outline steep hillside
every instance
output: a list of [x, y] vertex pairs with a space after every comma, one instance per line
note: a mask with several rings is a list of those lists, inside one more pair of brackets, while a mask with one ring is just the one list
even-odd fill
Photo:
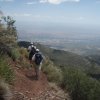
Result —
[[[2, 58], [8, 61], [7, 65], [6, 63], [1, 64], [2, 66], [2, 68], [4, 68], [4, 64], [6, 64], [6, 69], [8, 65], [10, 70], [5, 70], [0, 70], [1, 72], [4, 71], [2, 75], [6, 77], [3, 77], [7, 79], [9, 78], [7, 75], [11, 76], [12, 75], [14, 76], [12, 83], [9, 87], [11, 92], [10, 95], [6, 95], [13, 98], [9, 100], [67, 100], [73, 99], [71, 100], [99, 100], [100, 96], [99, 97], [100, 89], [100, 85], [99, 81], [93, 79], [81, 70], [80, 70], [82, 68], [84, 68], [84, 66], [76, 66], [74, 67], [74, 64], [72, 65], [73, 67], [65, 68], [62, 70], [58, 67], [53, 64], [49, 59], [46, 59], [45, 63], [42, 68], [41, 75], [38, 81], [35, 79], [35, 75], [34, 66], [31, 68], [27, 57], [28, 57], [27, 49], [25, 48], [21, 48], [17, 47], [13, 49], [17, 50], [12, 53], [17, 54], [17, 56], [15, 55], [16, 60], [14, 62], [9, 56], [7, 60], [6, 57]], [[67, 57], [63, 54], [66, 54], [68, 58], [68, 59], [72, 59], [74, 62], [76, 55], [78, 60], [86, 59], [82, 57], [75, 54], [63, 51], [51, 49], [46, 47], [39, 44], [37, 44], [37, 46], [46, 56], [53, 57], [58, 60], [56, 56], [60, 54], [63, 55], [60, 57]], [[48, 80], [50, 81], [54, 82], [59, 85], [49, 84]], [[13, 72], [13, 74], [11, 74], [10, 75], [10, 71], [11, 69]], [[79, 69], [76, 69], [75, 67], [76, 67], [81, 68]], [[72, 61], [70, 61], [70, 66], [72, 63]], [[78, 61], [77, 63], [81, 65], [80, 61], [79, 63]], [[2, 60], [0, 61], [0, 62], [4, 61]], [[58, 63], [57, 61], [56, 65]], [[46, 69], [43, 68], [45, 67]], [[92, 90], [93, 92], [90, 91]], [[92, 97], [90, 96], [93, 95]], [[96, 99], [93, 98], [98, 98]], [[18, 56], [19, 54], [19, 58]], [[85, 61], [84, 63], [86, 63]], [[69, 95], [70, 93], [70, 97]], [[58, 87], [59, 86], [61, 87]], [[63, 89], [65, 90], [62, 90]]]
[[[20, 54], [20, 58], [16, 59], [16, 61], [13, 61], [10, 57], [6, 56], [2, 57], [3, 58], [1, 61], [0, 59], [0, 100], [2, 96], [3, 97], [8, 99], [2, 99], [2, 100], [65, 100], [67, 98], [69, 100], [70, 100], [70, 98], [67, 92], [66, 94], [61, 88], [54, 84], [49, 83], [48, 79], [47, 78], [46, 74], [44, 74], [41, 70], [39, 80], [36, 80], [34, 66], [30, 67], [30, 64], [28, 60], [25, 56], [22, 55], [24, 54]], [[8, 82], [9, 85], [4, 85], [6, 83], [1, 84], [1, 79], [2, 79]], [[8, 88], [6, 90], [6, 86], [7, 88], [9, 86], [9, 91]], [[7, 63], [4, 63], [4, 59], [6, 62]], [[20, 52], [20, 48], [18, 48], [19, 50]], [[9, 99], [8, 98], [8, 97], [11, 98]], [[12, 72], [14, 73], [11, 73]]]
[[[36, 43], [37, 48], [39, 48], [44, 55], [49, 57], [51, 61], [52, 60], [57, 66], [68, 66], [72, 67], [85, 68], [86, 69], [90, 67], [90, 62], [82, 56], [69, 52], [61, 50], [52, 49], [43, 45]], [[29, 44], [29, 42], [22, 41], [18, 43], [20, 47], [21, 46], [26, 47], [27, 48]]]

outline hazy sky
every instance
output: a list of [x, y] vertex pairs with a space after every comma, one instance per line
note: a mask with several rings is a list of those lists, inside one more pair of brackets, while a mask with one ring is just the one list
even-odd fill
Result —
[[18, 28], [21, 29], [26, 30], [29, 32], [49, 32], [47, 33], [54, 32], [63, 33], [72, 32], [76, 32], [78, 33], [83, 32], [81, 33], [87, 32], [85, 33], [94, 32], [99, 33], [100, 25], [100, 0], [0, 0], [0, 8], [4, 13], [6, 15], [10, 15], [14, 17], [16, 19]]

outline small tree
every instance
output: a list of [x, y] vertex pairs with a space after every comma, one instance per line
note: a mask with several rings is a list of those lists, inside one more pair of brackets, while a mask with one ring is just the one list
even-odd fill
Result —
[[16, 42], [17, 38], [17, 32], [16, 28], [14, 24], [15, 24], [15, 20], [13, 20], [13, 18], [9, 16], [5, 17], [4, 16], [1, 18], [0, 25], [0, 42], [10, 45], [11, 45]]

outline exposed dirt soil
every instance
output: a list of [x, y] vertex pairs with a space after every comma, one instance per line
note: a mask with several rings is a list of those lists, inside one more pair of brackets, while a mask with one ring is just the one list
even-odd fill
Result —
[[55, 85], [51, 86], [53, 85], [50, 85], [48, 81], [47, 82], [47, 78], [46, 75], [42, 72], [40, 72], [40, 75], [39, 80], [36, 80], [35, 77], [35, 73], [34, 68], [29, 68], [31, 69], [25, 68], [24, 69], [20, 67], [20, 68], [16, 66], [13, 67], [13, 68], [15, 75], [15, 77], [13, 85], [11, 87], [12, 95], [12, 99], [10, 100], [70, 100], [68, 94], [67, 94], [61, 89]]

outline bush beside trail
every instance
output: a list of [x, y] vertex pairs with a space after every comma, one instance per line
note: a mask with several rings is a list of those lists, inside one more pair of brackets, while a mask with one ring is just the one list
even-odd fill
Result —
[[48, 81], [58, 83], [56, 84], [60, 84], [62, 80], [62, 73], [61, 69], [54, 65], [53, 62], [48, 59], [46, 59], [45, 63], [44, 63], [42, 68], [43, 72], [47, 75]]
[[[0, 77], [2, 77], [7, 83], [11, 83], [14, 77], [14, 76], [13, 69], [12, 71], [10, 64], [9, 66], [5, 58], [7, 58], [7, 56], [5, 57], [0, 58]], [[5, 60], [4, 61], [4, 59], [5, 59]]]
[[80, 69], [75, 68], [71, 67], [66, 67], [62, 68], [62, 70], [58, 67], [53, 64], [53, 62], [52, 62], [48, 59], [46, 59], [46, 63], [44, 64], [42, 69], [45, 74], [46, 74], [48, 79], [50, 82], [54, 82], [58, 84], [60, 86], [67, 92], [69, 92], [70, 96], [72, 99], [73, 100], [100, 100], [100, 82], [95, 79], [92, 78], [85, 73], [85, 72]]
[[63, 71], [63, 78], [61, 86], [67, 91], [69, 91], [70, 94], [72, 98], [72, 100], [100, 100], [100, 82], [88, 76], [83, 72], [80, 70], [73, 68], [65, 68]]
[[0, 100], [10, 100], [12, 96], [12, 95], [8, 86], [8, 84], [7, 84], [3, 81], [0, 79]]

